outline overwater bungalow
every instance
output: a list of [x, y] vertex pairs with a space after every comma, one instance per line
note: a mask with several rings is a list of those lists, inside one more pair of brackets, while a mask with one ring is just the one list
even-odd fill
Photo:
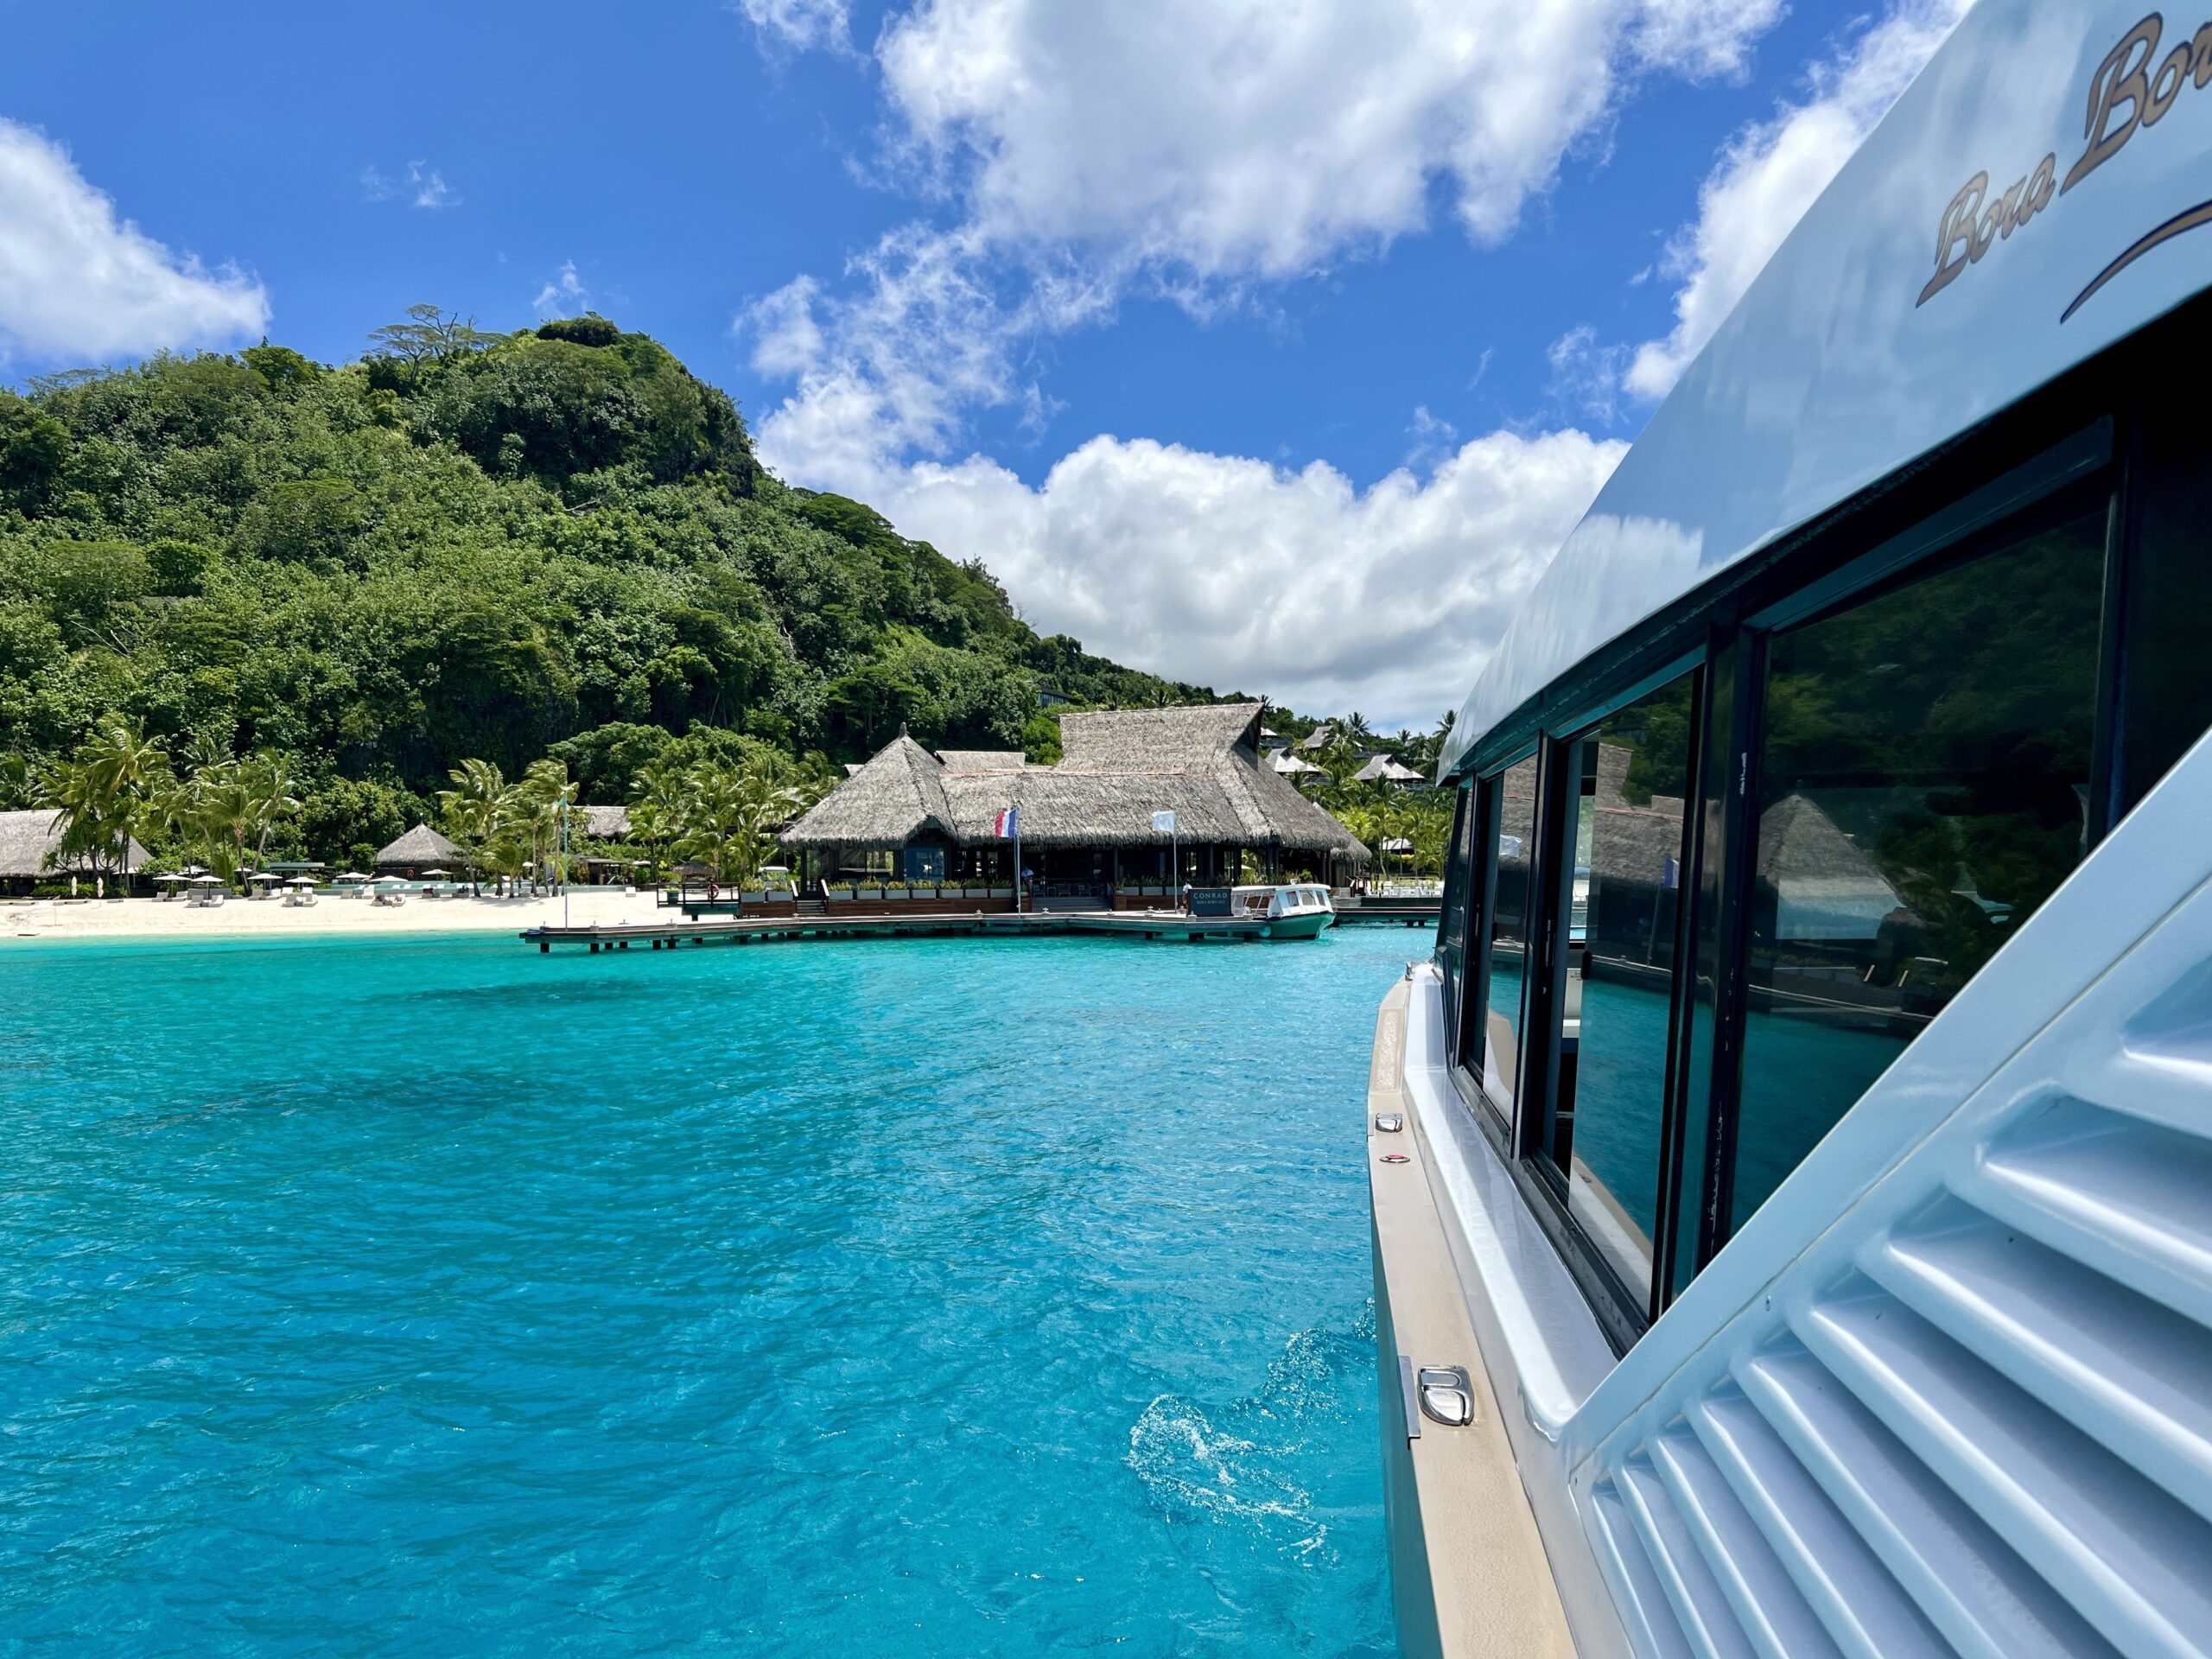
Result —
[[[1302, 796], [1259, 756], [1261, 704], [1249, 703], [1066, 714], [1060, 716], [1063, 758], [1056, 766], [1033, 766], [1020, 751], [944, 750], [933, 753], [903, 732], [785, 832], [781, 843], [805, 865], [806, 884], [873, 870], [914, 882], [1013, 880], [1013, 840], [997, 833], [1001, 812], [1014, 811], [1033, 896], [1080, 902], [1141, 901], [1137, 889], [1228, 885], [1238, 877], [1248, 855], [1269, 880], [1300, 872], [1331, 880], [1367, 862], [1370, 850], [1330, 814]], [[1161, 813], [1173, 813], [1173, 830], [1154, 826]]]

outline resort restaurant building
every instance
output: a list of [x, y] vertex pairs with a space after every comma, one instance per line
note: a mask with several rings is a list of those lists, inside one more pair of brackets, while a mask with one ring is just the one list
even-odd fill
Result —
[[[953, 880], [1012, 885], [1014, 840], [1000, 834], [1001, 813], [1014, 812], [1030, 894], [1039, 899], [1135, 902], [1183, 887], [1232, 886], [1250, 860], [1264, 879], [1344, 880], [1369, 860], [1369, 849], [1336, 819], [1262, 762], [1258, 747], [1262, 704], [1245, 703], [1062, 715], [1062, 760], [1050, 766], [1028, 764], [1020, 752], [927, 750], [904, 732], [799, 819], [780, 838], [802, 868], [806, 885], [874, 874], [921, 885]], [[1173, 831], [1154, 826], [1160, 813], [1173, 813]]]

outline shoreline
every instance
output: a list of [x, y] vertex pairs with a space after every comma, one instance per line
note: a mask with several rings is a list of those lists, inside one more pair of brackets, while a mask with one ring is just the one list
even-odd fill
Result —
[[[64, 939], [136, 939], [368, 938], [521, 931], [563, 923], [562, 897], [429, 899], [410, 893], [403, 906], [377, 906], [369, 900], [323, 894], [314, 907], [287, 907], [280, 900], [232, 899], [215, 909], [198, 909], [181, 901], [155, 899], [0, 900], [0, 945]], [[658, 915], [654, 892], [572, 888], [567, 899], [569, 920], [576, 926], [651, 923]]]

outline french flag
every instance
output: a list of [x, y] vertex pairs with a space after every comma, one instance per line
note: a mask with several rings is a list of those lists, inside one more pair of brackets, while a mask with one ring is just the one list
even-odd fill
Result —
[[1011, 806], [996, 812], [994, 821], [994, 835], [999, 838], [1012, 838], [1019, 835], [1018, 809]]

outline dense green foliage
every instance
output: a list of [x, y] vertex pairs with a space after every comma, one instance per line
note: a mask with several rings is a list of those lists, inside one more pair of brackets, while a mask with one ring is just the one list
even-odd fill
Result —
[[1050, 750], [1058, 730], [1038, 715], [1040, 690], [1097, 706], [1205, 700], [1211, 692], [1121, 668], [1024, 625], [979, 560], [956, 563], [855, 501], [786, 487], [758, 466], [737, 407], [651, 340], [591, 316], [499, 335], [422, 307], [376, 333], [364, 359], [333, 369], [275, 345], [55, 377], [0, 398], [0, 806], [48, 798], [105, 715], [194, 766], [277, 766], [299, 804], [274, 822], [268, 852], [346, 861], [437, 812], [435, 796], [472, 759], [515, 779], [547, 757], [564, 764], [586, 800], [626, 800], [647, 766], [690, 767], [741, 739], [822, 774], [874, 751], [905, 725], [925, 744]]

